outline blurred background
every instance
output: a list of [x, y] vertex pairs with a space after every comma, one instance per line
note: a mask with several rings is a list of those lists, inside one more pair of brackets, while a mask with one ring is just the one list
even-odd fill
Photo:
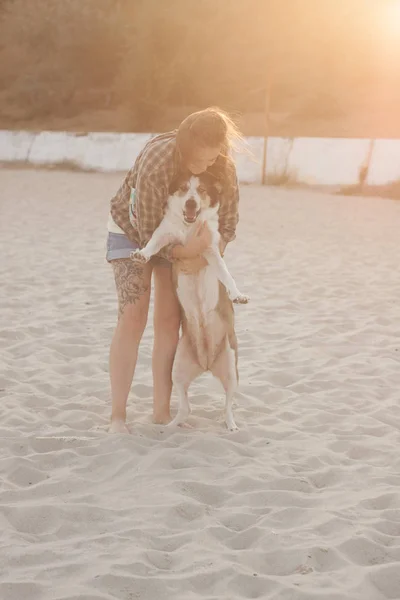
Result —
[[387, 137], [400, 137], [400, 0], [0, 0], [0, 128], [37, 130], [159, 132], [175, 127], [189, 112], [210, 105], [218, 105], [236, 114], [245, 135], [264, 135], [268, 120], [268, 134], [277, 136]]

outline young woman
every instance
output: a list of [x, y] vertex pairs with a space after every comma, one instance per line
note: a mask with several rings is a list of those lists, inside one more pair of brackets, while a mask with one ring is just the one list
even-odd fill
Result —
[[234, 239], [238, 218], [238, 187], [235, 166], [229, 152], [240, 135], [232, 120], [222, 110], [210, 108], [192, 114], [183, 121], [177, 130], [154, 137], [146, 144], [116, 195], [112, 200], [108, 228], [107, 259], [113, 267], [119, 305], [118, 320], [110, 348], [110, 373], [112, 400], [111, 432], [129, 433], [125, 423], [127, 401], [135, 369], [140, 341], [146, 325], [149, 306], [152, 274], [154, 274], [154, 343], [152, 361], [154, 390], [153, 403], [153, 419], [155, 423], [164, 424], [170, 422], [170, 399], [172, 388], [172, 368], [180, 329], [180, 312], [171, 277], [171, 262], [179, 261], [179, 268], [189, 273], [196, 273], [207, 264], [201, 255], [211, 242], [209, 228], [200, 228], [195, 237], [185, 245], [172, 244], [166, 247], [147, 264], [142, 265], [130, 259], [130, 251], [146, 244], [162, 220], [169, 193], [169, 185], [181, 172], [196, 175], [208, 170], [217, 178], [223, 187], [222, 200], [219, 212], [219, 226], [222, 254], [227, 243]]

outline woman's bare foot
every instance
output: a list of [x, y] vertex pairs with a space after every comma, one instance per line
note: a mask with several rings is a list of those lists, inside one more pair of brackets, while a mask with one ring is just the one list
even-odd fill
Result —
[[126, 434], [130, 434], [130, 432], [125, 423], [122, 419], [114, 419], [116, 420], [112, 420], [109, 429], [109, 433]]
[[153, 417], [152, 419], [154, 424], [159, 425], [167, 425], [171, 420], [171, 416], [169, 412], [165, 413], [156, 413], [158, 414], [153, 413]]
[[[169, 413], [168, 415], [156, 415], [158, 416], [153, 415], [153, 423], [157, 425], [168, 425], [172, 420], [172, 419]], [[194, 429], [194, 426], [193, 426], [188, 423], [182, 423], [177, 426], [186, 429]]]

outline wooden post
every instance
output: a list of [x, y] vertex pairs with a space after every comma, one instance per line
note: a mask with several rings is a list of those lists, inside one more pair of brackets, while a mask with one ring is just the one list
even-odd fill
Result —
[[268, 72], [266, 88], [265, 93], [265, 98], [264, 117], [265, 121], [264, 126], [265, 126], [264, 137], [263, 149], [262, 166], [261, 181], [262, 185], [266, 185], [267, 181], [267, 161], [268, 145], [268, 141], [270, 130], [270, 115], [271, 101], [272, 79], [271, 72], [269, 68]]
[[372, 157], [375, 144], [375, 139], [370, 139], [368, 151], [367, 155], [365, 159], [360, 167], [359, 172], [359, 187], [362, 192], [368, 178], [370, 167]]

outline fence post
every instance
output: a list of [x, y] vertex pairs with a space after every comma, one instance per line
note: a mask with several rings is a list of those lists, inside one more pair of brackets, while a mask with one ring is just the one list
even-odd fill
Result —
[[369, 144], [367, 156], [360, 167], [359, 172], [359, 185], [361, 190], [363, 190], [364, 186], [368, 179], [370, 168], [372, 158], [375, 144], [375, 139], [370, 139]]

